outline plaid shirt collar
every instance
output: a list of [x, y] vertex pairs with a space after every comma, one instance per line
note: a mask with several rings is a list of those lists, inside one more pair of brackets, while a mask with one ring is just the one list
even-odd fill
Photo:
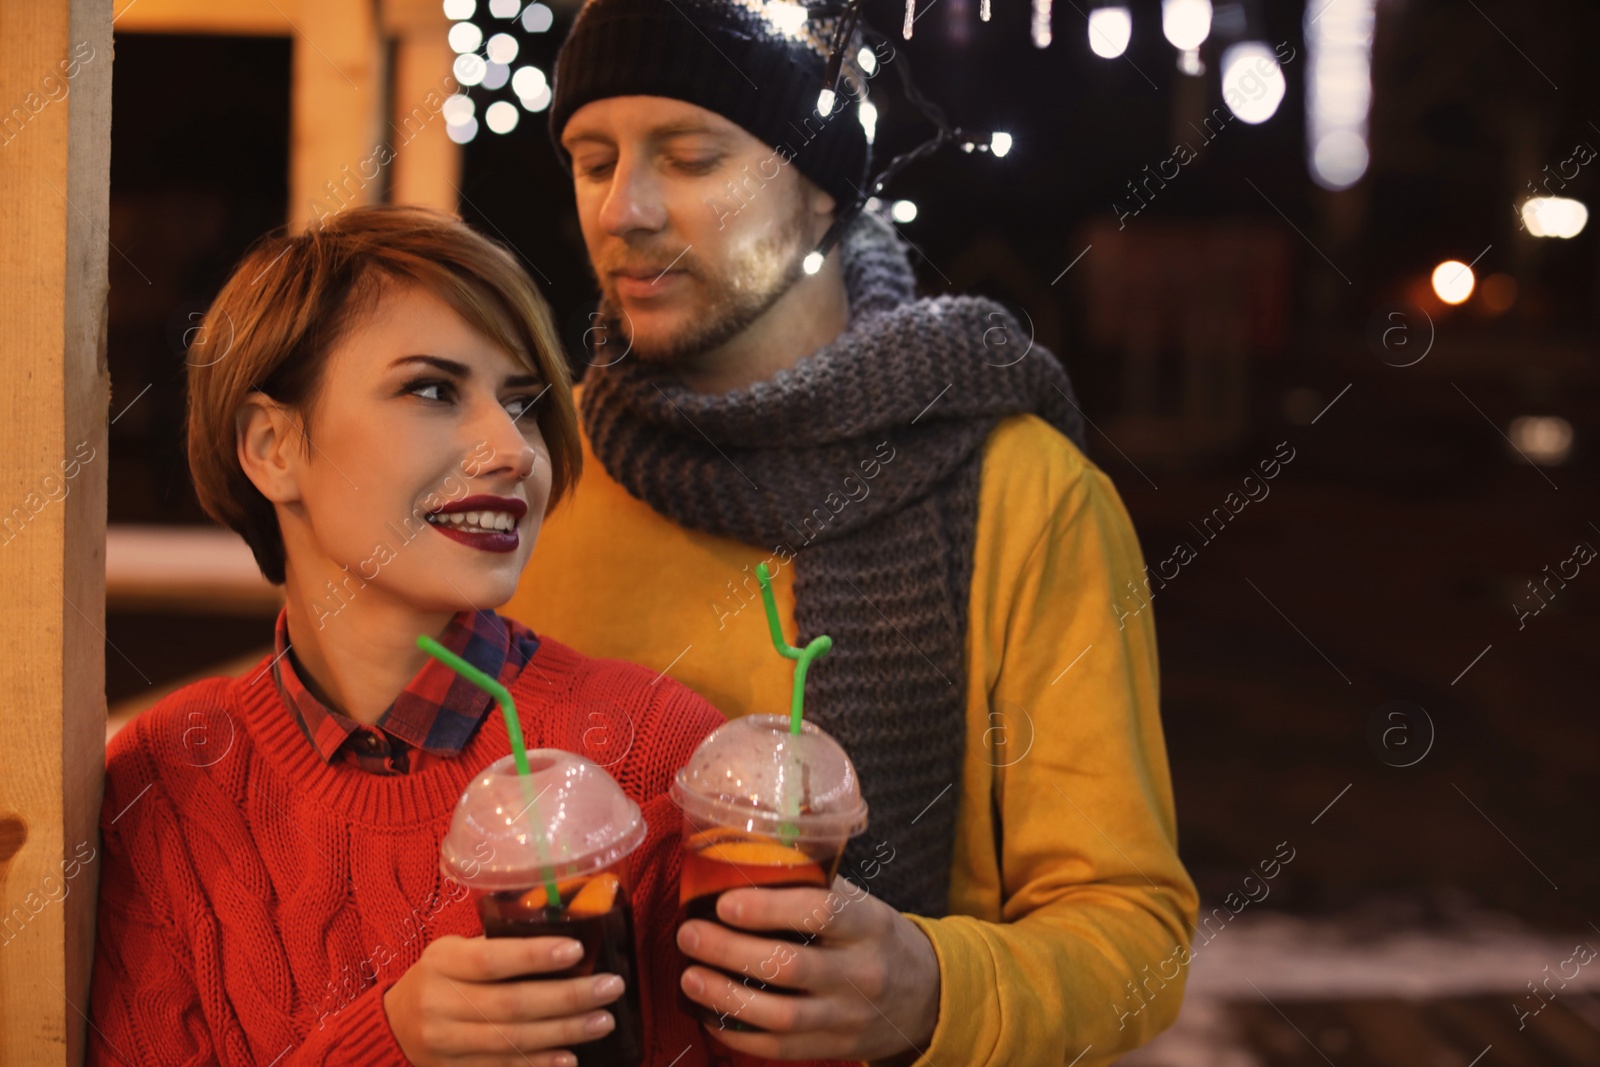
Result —
[[[282, 610], [275, 626], [275, 657], [271, 668], [281, 696], [316, 751], [328, 764], [343, 758], [376, 773], [405, 773], [416, 766], [406, 756], [417, 748], [437, 757], [457, 756], [495, 705], [492, 697], [431, 657], [372, 728], [326, 706], [301, 682], [289, 642], [286, 610]], [[539, 640], [529, 628], [490, 611], [464, 611], [451, 620], [439, 643], [508, 687], [535, 653]]]

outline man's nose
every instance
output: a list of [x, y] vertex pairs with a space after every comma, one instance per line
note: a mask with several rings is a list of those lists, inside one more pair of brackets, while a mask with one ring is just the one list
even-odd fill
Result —
[[609, 234], [620, 237], [637, 230], [659, 230], [665, 223], [665, 210], [657, 176], [632, 155], [618, 158], [599, 216], [600, 226]]

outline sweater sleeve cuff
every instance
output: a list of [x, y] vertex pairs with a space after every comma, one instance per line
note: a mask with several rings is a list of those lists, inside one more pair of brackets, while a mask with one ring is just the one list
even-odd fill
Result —
[[406, 1067], [410, 1064], [391, 1029], [384, 1004], [384, 997], [395, 981], [391, 980], [376, 985], [359, 996], [334, 1018], [330, 1018], [321, 1032], [314, 1030], [309, 1040], [298, 1049], [291, 1062], [297, 1065], [314, 1063], [330, 1065]]
[[[937, 958], [941, 978], [938, 1019], [929, 1045], [914, 1062], [961, 1063], [977, 1067], [994, 1062], [994, 1054], [1004, 1025], [1002, 996], [993, 960], [974, 919], [959, 917], [937, 919], [905, 914], [930, 940]], [[971, 998], [974, 991], [994, 990], [992, 1003], [975, 1006]], [[883, 1067], [901, 1064], [901, 1059], [880, 1061]]]

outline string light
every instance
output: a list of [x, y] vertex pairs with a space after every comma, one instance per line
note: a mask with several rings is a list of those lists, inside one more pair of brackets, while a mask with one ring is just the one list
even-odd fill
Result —
[[535, 2], [530, 4], [524, 9], [521, 21], [524, 29], [531, 33], [540, 33], [548, 31], [553, 24], [553, 10], [542, 3]]
[[[1042, 48], [1047, 47], [1051, 41], [1051, 30], [1052, 0], [1032, 0], [1031, 25], [1031, 33], [1036, 46]], [[918, 16], [915, 10], [916, 0], [906, 0], [901, 34], [906, 41], [912, 39], [914, 22]], [[991, 0], [980, 0], [979, 13], [980, 20], [987, 23], [991, 20]], [[857, 0], [852, 0], [851, 7], [857, 6]]]
[[1324, 189], [1339, 191], [1354, 185], [1365, 173], [1369, 164], [1368, 121], [1372, 92], [1371, 75], [1371, 51], [1374, 38], [1375, 0], [1346, 0], [1328, 5], [1314, 16], [1308, 7], [1305, 25], [1305, 36], [1308, 54], [1306, 75], [1307, 147], [1312, 178]]
[[1131, 39], [1132, 22], [1130, 10], [1124, 6], [1105, 6], [1092, 9], [1088, 15], [1088, 37], [1091, 50], [1098, 56], [1109, 59], [1120, 57], [1124, 54]]
[[1204, 66], [1200, 59], [1199, 48], [1210, 34], [1212, 15], [1211, 0], [1162, 0], [1163, 33], [1169, 42], [1179, 50], [1178, 68], [1185, 74], [1196, 76], [1204, 72]]
[[490, 37], [485, 46], [485, 50], [487, 57], [491, 62], [499, 64], [510, 64], [516, 57], [519, 50], [518, 43], [514, 37], [507, 33], [501, 32]]
[[1224, 102], [1237, 118], [1248, 124], [1258, 124], [1266, 121], [1276, 112], [1286, 93], [1286, 82], [1275, 53], [1264, 42], [1248, 41], [1232, 45], [1223, 52], [1221, 84]]
[[[842, 236], [844, 230], [864, 206], [876, 203], [885, 186], [909, 165], [932, 154], [946, 144], [956, 144], [965, 152], [983, 151], [998, 158], [1006, 156], [1013, 146], [1012, 134], [1002, 131], [982, 133], [967, 131], [951, 125], [940, 108], [922, 95], [912, 79], [909, 62], [903, 53], [897, 56], [894, 64], [904, 96], [936, 127], [934, 135], [920, 144], [892, 158], [851, 203], [836, 213], [834, 222], [817, 246], [802, 262], [807, 274], [816, 274], [827, 254]], [[860, 0], [848, 0], [833, 37], [822, 94], [831, 94], [841, 71], [841, 60], [858, 26], [863, 39], [876, 43], [887, 43], [884, 35], [859, 22]], [[908, 14], [915, 0], [908, 0]]]
[[491, 103], [485, 111], [485, 124], [495, 133], [504, 134], [508, 133], [516, 127], [519, 117], [519, 113], [516, 107], [509, 102], [501, 100]]
[[[451, 70], [464, 90], [449, 98], [446, 131], [452, 140], [463, 145], [473, 140], [482, 128], [501, 135], [516, 130], [521, 110], [538, 113], [549, 106], [553, 97], [546, 75], [539, 67], [517, 62], [524, 50], [518, 31], [531, 35], [544, 33], [552, 27], [555, 13], [544, 2], [517, 0], [489, 0], [482, 16], [478, 0], [442, 0], [443, 13], [452, 23], [446, 37], [456, 55]], [[488, 99], [479, 117], [472, 100], [463, 94], [469, 89]], [[492, 94], [508, 86], [513, 99], [492, 99]]]
[[473, 53], [458, 55], [452, 67], [453, 74], [458, 82], [464, 86], [476, 86], [483, 82], [487, 71], [487, 65], [481, 57]]
[[459, 54], [473, 53], [482, 45], [483, 39], [482, 31], [473, 23], [469, 21], [461, 21], [452, 26], [448, 32], [447, 39], [452, 50]]
[[1475, 277], [1469, 265], [1457, 260], [1447, 260], [1437, 265], [1431, 276], [1432, 288], [1441, 301], [1453, 305], [1462, 303], [1470, 297], [1475, 286]]
[[[1051, 26], [1052, 0], [1033, 0], [1032, 21], [1031, 25], [1033, 44], [1040, 49], [1048, 47], [1052, 39]], [[984, 0], [985, 10], [989, 0]]]
[[448, 125], [462, 125], [475, 116], [475, 103], [468, 97], [461, 94], [453, 94], [442, 103], [441, 111]]
[[1582, 232], [1588, 219], [1588, 208], [1581, 202], [1570, 198], [1552, 197], [1535, 197], [1524, 203], [1521, 209], [1521, 217], [1528, 233], [1534, 237], [1571, 238]]

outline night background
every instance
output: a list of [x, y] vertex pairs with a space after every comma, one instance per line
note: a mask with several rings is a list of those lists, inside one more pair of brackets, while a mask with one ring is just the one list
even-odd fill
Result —
[[[1552, 1065], [1600, 1064], [1600, 966], [1530, 993], [1585, 941], [1600, 947], [1600, 728], [1596, 719], [1600, 571], [1583, 565], [1600, 543], [1596, 433], [1600, 248], [1593, 221], [1571, 237], [1534, 236], [1526, 201], [1547, 195], [1593, 205], [1600, 187], [1599, 6], [1585, 0], [1340, 0], [1216, 5], [1196, 77], [1182, 73], [1157, 1], [1133, 2], [1127, 51], [1110, 59], [1091, 51], [1085, 0], [1056, 4], [1049, 47], [1035, 47], [1026, 0], [995, 0], [987, 23], [973, 0], [922, 3], [911, 41], [899, 36], [903, 7], [872, 1], [866, 15], [954, 125], [1012, 135], [1005, 157], [949, 147], [909, 168], [882, 196], [898, 202], [922, 294], [979, 293], [1007, 302], [1069, 370], [1090, 421], [1089, 457], [1114, 478], [1153, 572], [1185, 542], [1194, 553], [1153, 590], [1181, 854], [1201, 889], [1203, 917], [1285, 841], [1295, 850], [1265, 898], [1196, 955], [1183, 1019], [1126, 1064]], [[183, 455], [183, 337], [250, 242], [289, 217], [291, 39], [125, 32], [118, 25], [113, 98], [109, 521], [113, 527], [203, 525]], [[502, 135], [482, 124], [461, 149], [460, 214], [520, 254], [566, 330], [575, 368], [594, 291], [565, 174], [538, 111]], [[268, 648], [273, 606], [261, 597], [180, 603], [108, 585], [107, 694], [115, 720], [181, 681]], [[1278, 56], [1285, 94], [1271, 117], [1253, 124], [1224, 105], [1224, 51], [1247, 40]], [[887, 68], [872, 83], [878, 164], [932, 134]], [[519, 30], [519, 58], [548, 72], [575, 8], [556, 5], [548, 31]], [[1262, 462], [1290, 454], [1265, 496], [1232, 514], [1223, 503]], [[1346, 131], [1315, 174], [1308, 127], [1343, 113]], [[476, 122], [513, 90], [475, 90]]]

